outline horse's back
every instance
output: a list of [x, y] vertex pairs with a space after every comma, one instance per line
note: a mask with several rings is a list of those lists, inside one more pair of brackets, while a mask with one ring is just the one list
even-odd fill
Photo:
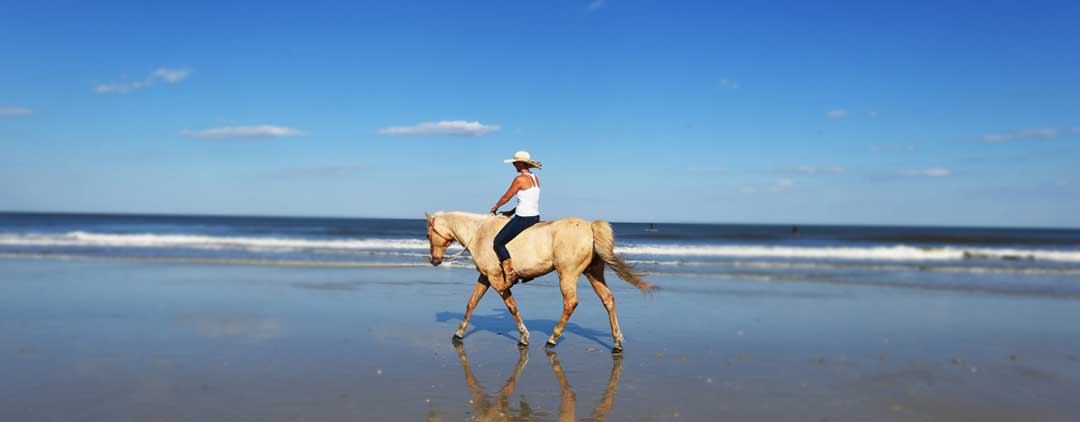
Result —
[[561, 268], [573, 268], [582, 267], [590, 262], [593, 252], [593, 240], [590, 222], [576, 217], [566, 217], [561, 219], [539, 222], [529, 227], [512, 240], [507, 246], [516, 266], [520, 265], [527, 268], [526, 273], [542, 273]]

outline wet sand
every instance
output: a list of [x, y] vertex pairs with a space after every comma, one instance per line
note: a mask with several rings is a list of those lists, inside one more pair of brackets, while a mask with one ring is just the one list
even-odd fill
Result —
[[665, 289], [649, 299], [612, 277], [627, 351], [613, 358], [605, 311], [583, 280], [580, 304], [559, 346], [549, 350], [542, 346], [561, 310], [561, 297], [551, 277], [538, 279], [513, 291], [535, 344], [523, 351], [516, 346], [517, 329], [495, 294], [483, 298], [463, 343], [450, 342], [476, 276], [472, 270], [437, 268], [323, 269], [88, 261], [0, 260], [0, 421], [127, 421], [562, 420], [979, 421], [1068, 421], [1080, 418], [1080, 300], [832, 284], [715, 280], [686, 277], [651, 277]]

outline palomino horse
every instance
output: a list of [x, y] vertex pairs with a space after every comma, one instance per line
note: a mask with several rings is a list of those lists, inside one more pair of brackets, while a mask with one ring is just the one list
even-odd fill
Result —
[[[507, 245], [519, 277], [528, 280], [556, 271], [559, 277], [559, 284], [563, 297], [563, 313], [547, 341], [547, 346], [554, 346], [561, 335], [567, 322], [577, 305], [577, 283], [582, 273], [586, 276], [608, 313], [613, 339], [613, 353], [621, 352], [623, 339], [616, 315], [614, 297], [604, 278], [604, 264], [611, 267], [619, 277], [646, 293], [657, 287], [645, 280], [624, 261], [614, 254], [614, 235], [610, 225], [604, 221], [589, 222], [578, 218], [564, 218], [557, 220], [537, 223], [520, 234]], [[511, 292], [512, 285], [504, 281], [499, 261], [493, 250], [493, 238], [509, 219], [505, 216], [485, 215], [461, 212], [438, 212], [433, 215], [425, 213], [428, 222], [427, 235], [430, 242], [430, 262], [436, 266], [442, 263], [445, 251], [456, 240], [469, 251], [480, 274], [460, 326], [455, 335], [455, 339], [462, 339], [473, 310], [489, 288], [493, 288], [501, 297], [516, 322], [520, 335], [519, 345], [528, 346], [529, 333], [522, 320]]]

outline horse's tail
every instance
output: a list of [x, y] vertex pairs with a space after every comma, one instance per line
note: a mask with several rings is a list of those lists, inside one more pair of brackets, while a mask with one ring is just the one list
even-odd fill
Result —
[[636, 287], [644, 293], [648, 293], [658, 288], [656, 286], [642, 278], [642, 274], [614, 253], [614, 233], [609, 223], [601, 220], [596, 220], [591, 223], [591, 228], [593, 235], [593, 253], [614, 270], [618, 277]]

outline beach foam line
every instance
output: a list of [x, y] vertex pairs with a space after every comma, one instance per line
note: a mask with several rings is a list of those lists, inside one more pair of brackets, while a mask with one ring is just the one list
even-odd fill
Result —
[[920, 248], [902, 245], [874, 247], [798, 247], [776, 246], [720, 245], [631, 245], [616, 248], [616, 252], [633, 255], [672, 256], [692, 256], [730, 258], [750, 257], [763, 258], [830, 259], [857, 260], [902, 261], [938, 261], [984, 259], [1003, 260], [1032, 260], [1070, 262], [1080, 262], [1080, 251], [1035, 249], [977, 248], [955, 248], [951, 247], [931, 248]]
[[[395, 268], [418, 267], [433, 267], [428, 262], [372, 262], [338, 261], [282, 260], [260, 259], [212, 258], [177, 257], [141, 257], [117, 255], [46, 254], [38, 253], [0, 253], [0, 259], [66, 260], [77, 261], [126, 261], [150, 263], [161, 263], [207, 265], [269, 266], [292, 267], [347, 268]], [[469, 268], [473, 266], [467, 260], [458, 262], [445, 262], [437, 268]]]
[[[429, 244], [425, 239], [399, 238], [321, 239], [310, 238], [246, 237], [172, 234], [115, 234], [75, 231], [61, 234], [34, 233], [0, 234], [0, 246], [153, 248], [171, 248], [217, 250], [241, 250], [253, 252], [275, 252], [306, 251], [318, 253], [335, 253], [378, 250], [419, 253], [428, 250]], [[962, 248], [950, 247], [922, 248], [904, 245], [865, 247], [772, 246], [754, 245], [678, 245], [630, 244], [616, 247], [616, 253], [640, 256], [675, 256], [729, 258], [824, 259], [833, 260], [924, 261], [975, 260], [1026, 260], [1068, 262], [1080, 262], [1080, 250], [988, 248]], [[461, 249], [456, 242], [450, 249], [452, 254]]]
[[691, 274], [700, 274], [714, 273], [713, 268], [769, 271], [773, 270], [844, 271], [854, 270], [879, 272], [884, 271], [900, 272], [907, 271], [957, 273], [1009, 274], [1032, 275], [1080, 275], [1080, 268], [1069, 266], [1065, 267], [1047, 266], [1011, 266], [995, 265], [989, 266], [949, 264], [950, 260], [930, 264], [923, 262], [901, 263], [876, 263], [863, 261], [847, 262], [778, 261], [723, 261], [635, 260], [631, 259], [626, 261], [637, 266], [676, 267], [686, 268], [680, 272]]
[[0, 245], [21, 246], [68, 246], [150, 248], [177, 248], [218, 250], [223, 249], [242, 249], [256, 252], [263, 251], [272, 252], [319, 249], [336, 250], [425, 250], [429, 248], [428, 241], [420, 239], [321, 239], [299, 238], [216, 236], [169, 234], [110, 234], [75, 231], [62, 234], [42, 234], [36, 233], [0, 235]]

